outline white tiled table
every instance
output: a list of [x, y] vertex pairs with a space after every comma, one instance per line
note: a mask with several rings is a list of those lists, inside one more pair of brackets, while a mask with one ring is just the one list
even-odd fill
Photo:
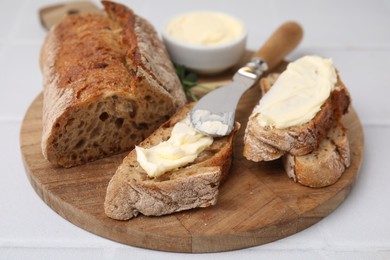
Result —
[[390, 22], [390, 0], [357, 1], [263, 0], [244, 1], [224, 0], [217, 1], [203, 0], [191, 1], [169, 0], [161, 1], [143, 0], [127, 2], [136, 12], [150, 20], [160, 31], [168, 17], [184, 11], [206, 9], [218, 10], [235, 15], [245, 22], [249, 30], [248, 49], [256, 49], [277, 26], [287, 20], [295, 20], [301, 23], [305, 30], [304, 42], [287, 59], [294, 59], [305, 54], [317, 54], [327, 57], [332, 57], [353, 98], [353, 105], [359, 115], [365, 131], [365, 155], [359, 176], [353, 190], [345, 202], [330, 215], [315, 225], [297, 234], [266, 245], [226, 253], [194, 255], [161, 252], [137, 248], [116, 243], [85, 231], [68, 222], [51, 210], [38, 196], [28, 182], [23, 165], [19, 145], [19, 133], [21, 121], [28, 106], [42, 89], [42, 80], [38, 64], [39, 49], [45, 35], [38, 19], [37, 12], [40, 7], [56, 2], [49, 0], [40, 1], [28, 0], [1, 0], [0, 6], [0, 160], [2, 169], [0, 183], [0, 259], [199, 259], [271, 258], [276, 259], [390, 259], [390, 173], [388, 165], [390, 150]]

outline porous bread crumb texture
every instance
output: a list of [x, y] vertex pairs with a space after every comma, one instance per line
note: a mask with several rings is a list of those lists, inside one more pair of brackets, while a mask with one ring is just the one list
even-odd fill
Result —
[[136, 144], [140, 142], [144, 139], [156, 128], [169, 118], [169, 115], [162, 116], [158, 114], [149, 113], [142, 116], [138, 116], [138, 105], [136, 101], [112, 95], [98, 102], [92, 103], [83, 107], [78, 107], [63, 115], [55, 124], [52, 133], [51, 141], [47, 146], [53, 149], [48, 154], [52, 157], [48, 160], [56, 161], [59, 165], [68, 166], [81, 164], [86, 162], [131, 149]]

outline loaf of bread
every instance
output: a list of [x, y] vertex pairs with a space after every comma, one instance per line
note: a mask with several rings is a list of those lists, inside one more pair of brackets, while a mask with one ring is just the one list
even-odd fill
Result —
[[[277, 159], [288, 153], [292, 155], [299, 156], [307, 154], [315, 150], [326, 136], [335, 121], [338, 121], [348, 110], [350, 102], [350, 97], [347, 89], [338, 76], [336, 87], [331, 93], [329, 97], [322, 106], [320, 110], [312, 120], [302, 125], [288, 127], [279, 129], [267, 126], [262, 126], [257, 119], [259, 116], [255, 108], [249, 118], [244, 138], [244, 149], [243, 153], [246, 158], [255, 162], [264, 161], [268, 161]], [[261, 79], [260, 84], [263, 94], [268, 91], [278, 78], [279, 73], [273, 73]]]
[[284, 155], [282, 160], [286, 172], [294, 181], [306, 186], [317, 188], [328, 186], [334, 184], [342, 175], [345, 170], [350, 164], [350, 151], [349, 142], [347, 136], [347, 129], [343, 126], [341, 122], [335, 122], [325, 138], [320, 143], [319, 147], [309, 154], [301, 156], [296, 156], [289, 154]]
[[[149, 177], [137, 161], [136, 151], [132, 150], [119, 167], [114, 175], [108, 185], [104, 206], [106, 215], [114, 219], [123, 220], [127, 220], [136, 216], [140, 213], [148, 216], [158, 216], [171, 213], [198, 207], [207, 207], [216, 204], [220, 184], [228, 173], [232, 162], [233, 144], [234, 136], [240, 125], [236, 123], [235, 128], [229, 136], [214, 138], [213, 143], [199, 154], [195, 161], [184, 166], [167, 172], [159, 177], [153, 178]], [[173, 126], [187, 116], [193, 105], [194, 104], [187, 104], [176, 114], [159, 128], [150, 136], [138, 145], [141, 147], [149, 148], [167, 140], [170, 137]]]
[[149, 22], [133, 13], [128, 7], [103, 0], [106, 14], [94, 14], [70, 15], [49, 31], [41, 51], [40, 62], [44, 80], [44, 93], [42, 147], [44, 157], [54, 164], [69, 167], [124, 151], [129, 150], [149, 135], [186, 103], [186, 98], [166, 50], [153, 27]]

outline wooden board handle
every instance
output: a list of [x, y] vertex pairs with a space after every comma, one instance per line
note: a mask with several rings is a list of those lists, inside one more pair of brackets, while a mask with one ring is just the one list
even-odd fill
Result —
[[279, 27], [267, 40], [264, 44], [253, 56], [261, 57], [268, 65], [268, 70], [271, 70], [283, 60], [285, 56], [289, 53], [298, 45], [301, 40], [303, 36], [303, 30], [301, 26], [295, 22], [286, 22]]
[[42, 25], [45, 29], [49, 30], [53, 26], [59, 22], [68, 15], [71, 15], [85, 13], [97, 13], [102, 12], [98, 6], [93, 3], [89, 1], [81, 1], [77, 2], [65, 2], [44, 7], [39, 10], [39, 17]]

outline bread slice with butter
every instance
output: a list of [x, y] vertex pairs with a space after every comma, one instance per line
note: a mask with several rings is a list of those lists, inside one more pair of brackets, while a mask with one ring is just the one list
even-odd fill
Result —
[[[119, 220], [127, 220], [136, 216], [140, 213], [149, 216], [158, 216], [199, 207], [207, 207], [213, 205], [217, 202], [218, 190], [221, 183], [228, 173], [232, 162], [233, 142], [235, 134], [239, 128], [239, 124], [236, 123], [234, 130], [229, 136], [214, 138], [213, 143], [197, 155], [195, 161], [169, 171], [157, 177], [150, 177], [137, 160], [137, 153], [135, 149], [130, 152], [123, 161], [108, 184], [104, 206], [106, 215], [111, 218]], [[193, 104], [187, 104], [169, 120], [158, 128], [155, 132], [138, 145], [143, 149], [154, 147], [170, 138], [174, 126], [185, 118], [193, 106]]]
[[[350, 97], [348, 91], [337, 73], [336, 81], [333, 89], [320, 107], [319, 111], [306, 123], [279, 128], [262, 124], [259, 119], [262, 115], [259, 111], [259, 107], [265, 94], [255, 108], [249, 118], [244, 137], [244, 149], [243, 153], [246, 158], [255, 162], [275, 160], [281, 157], [285, 154], [290, 154], [295, 156], [299, 156], [307, 154], [315, 150], [326, 136], [335, 121], [338, 121], [348, 110], [350, 102]], [[267, 93], [280, 76], [277, 72], [261, 79], [260, 84], [263, 94]]]

